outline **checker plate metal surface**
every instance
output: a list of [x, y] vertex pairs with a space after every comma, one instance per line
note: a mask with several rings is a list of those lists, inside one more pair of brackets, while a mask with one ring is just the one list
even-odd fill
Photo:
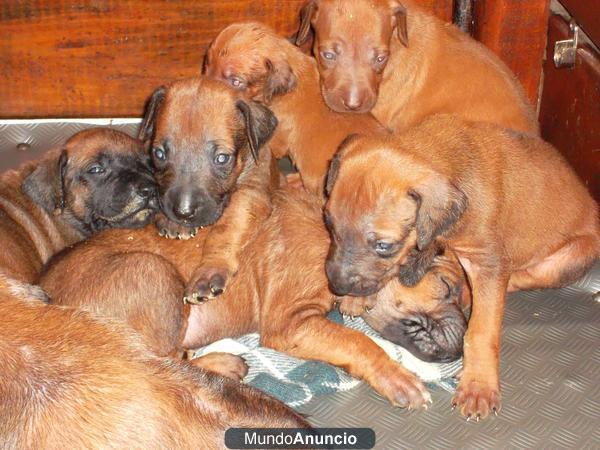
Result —
[[[316, 398], [301, 409], [315, 426], [372, 427], [377, 434], [377, 449], [412, 449], [417, 448], [448, 449], [465, 448], [469, 449], [494, 448], [502, 449], [543, 448], [600, 449], [600, 262], [575, 285], [563, 289], [516, 293], [509, 296], [504, 322], [501, 369], [503, 408], [499, 417], [493, 417], [479, 423], [467, 422], [457, 413], [450, 410], [451, 395], [441, 390], [432, 392], [433, 404], [428, 410], [410, 412], [393, 408], [363, 383], [354, 390]], [[43, 151], [62, 142], [78, 130], [92, 126], [89, 121], [48, 122], [23, 124], [0, 122], [0, 170], [15, 166], [27, 159], [39, 157]], [[137, 129], [137, 124], [112, 121], [112, 126], [133, 135]], [[24, 152], [16, 151], [16, 145], [23, 142], [31, 144], [31, 148]], [[105, 124], [109, 121], [99, 121], [97, 125]]]
[[431, 392], [434, 404], [426, 411], [406, 411], [392, 407], [363, 383], [357, 389], [318, 398], [303, 407], [302, 412], [309, 415], [310, 422], [318, 426], [371, 427], [376, 431], [378, 449], [448, 449], [465, 448], [469, 449], [496, 448], [500, 449], [547, 448], [600, 449], [600, 262], [576, 285], [561, 289], [511, 294], [508, 298], [503, 331], [501, 373], [503, 409], [498, 417], [492, 417], [478, 423], [465, 421], [457, 412], [450, 412], [451, 394], [441, 390]]

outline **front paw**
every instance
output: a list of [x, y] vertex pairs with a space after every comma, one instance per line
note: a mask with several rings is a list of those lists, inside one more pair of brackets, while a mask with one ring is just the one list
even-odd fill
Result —
[[223, 268], [201, 267], [195, 271], [185, 291], [184, 298], [184, 302], [192, 304], [200, 304], [217, 297], [223, 293], [225, 289], [227, 281], [230, 275], [229, 271]]
[[159, 235], [165, 237], [169, 239], [174, 239], [187, 240], [196, 236], [198, 228], [192, 228], [177, 224], [169, 219], [165, 216], [161, 214], [156, 218], [155, 223], [159, 233]]
[[411, 409], [423, 407], [427, 409], [427, 404], [431, 402], [431, 396], [420, 380], [416, 376], [409, 372], [397, 362], [390, 361], [385, 364], [385, 367], [377, 371], [370, 383], [377, 392], [388, 400], [394, 406]]
[[373, 307], [376, 301], [371, 297], [361, 297], [348, 296], [338, 299], [338, 306], [340, 313], [344, 316], [349, 316], [353, 318], [361, 316], [366, 312], [367, 314]]
[[462, 375], [461, 381], [452, 401], [453, 408], [458, 407], [463, 415], [469, 420], [473, 419], [477, 421], [484, 419], [492, 412], [497, 415], [501, 408], [500, 393], [497, 384], [489, 383]]
[[248, 367], [245, 362], [244, 359], [236, 355], [220, 352], [213, 353], [210, 353], [190, 361], [190, 363], [197, 367], [232, 379], [240, 382], [248, 373]]

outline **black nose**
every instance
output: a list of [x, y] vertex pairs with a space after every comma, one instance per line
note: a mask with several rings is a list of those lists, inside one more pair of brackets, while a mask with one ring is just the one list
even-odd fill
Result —
[[190, 220], [194, 217], [196, 210], [195, 206], [188, 202], [182, 202], [174, 206], [173, 211], [176, 217], [181, 220]]

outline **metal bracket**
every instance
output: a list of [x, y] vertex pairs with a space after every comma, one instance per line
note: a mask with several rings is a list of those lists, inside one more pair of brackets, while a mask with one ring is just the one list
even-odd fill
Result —
[[570, 23], [570, 28], [573, 35], [571, 39], [556, 41], [555, 43], [553, 60], [556, 67], [559, 68], [569, 68], [574, 66], [576, 61], [579, 33], [579, 26], [572, 20]]

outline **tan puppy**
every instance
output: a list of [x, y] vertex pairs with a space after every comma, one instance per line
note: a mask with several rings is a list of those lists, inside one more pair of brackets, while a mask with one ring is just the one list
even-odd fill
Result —
[[162, 235], [193, 237], [198, 229], [210, 225], [210, 236], [196, 258], [186, 261], [196, 270], [193, 277], [194, 283], [188, 295], [204, 299], [218, 296], [225, 288], [229, 278], [237, 273], [239, 253], [255, 232], [256, 223], [269, 214], [269, 191], [279, 185], [280, 176], [268, 149], [263, 148], [277, 126], [277, 120], [269, 109], [253, 101], [243, 101], [234, 91], [221, 84], [204, 76], [177, 81], [156, 90], [149, 102], [140, 131], [140, 138], [149, 143], [160, 193], [161, 210], [164, 214], [157, 223]]
[[136, 334], [113, 321], [102, 321], [85, 312], [44, 304], [31, 297], [19, 298], [9, 293], [9, 287], [0, 277], [0, 399], [0, 441], [4, 448], [176, 448], [224, 448], [224, 431], [231, 427], [308, 427], [307, 421], [281, 403], [251, 388], [215, 375], [208, 374], [188, 364], [154, 356]]
[[39, 161], [26, 163], [20, 169], [7, 171], [0, 178], [0, 272], [11, 279], [14, 288], [25, 287], [22, 283], [32, 283], [37, 277], [42, 267], [55, 253], [103, 229], [117, 227], [131, 227], [142, 226], [148, 223], [158, 208], [157, 187], [154, 181], [148, 159], [140, 142], [118, 131], [98, 128], [80, 132], [68, 139], [62, 147], [50, 151]]
[[[225, 337], [233, 337], [252, 332], [260, 332], [263, 345], [303, 358], [323, 360], [342, 367], [354, 376], [364, 379], [393, 404], [418, 407], [430, 397], [418, 379], [393, 360], [369, 338], [363, 334], [331, 322], [325, 317], [339, 298], [330, 292], [323, 268], [329, 245], [328, 235], [323, 223], [320, 199], [299, 190], [275, 192], [273, 211], [268, 220], [257, 228], [256, 238], [247, 245], [241, 256], [240, 270], [218, 300], [191, 306], [182, 304], [183, 285], [190, 274], [186, 266], [188, 252], [195, 252], [207, 233], [202, 229], [194, 239], [187, 241], [168, 241], [159, 237], [151, 228], [130, 231], [114, 230], [98, 235], [63, 256], [41, 279], [40, 284], [58, 303], [76, 297], [81, 305], [110, 316], [123, 318], [149, 336], [161, 333], [173, 336], [183, 335], [182, 348], [195, 348]], [[407, 344], [407, 338], [414, 338], [408, 347], [421, 359], [440, 361], [454, 360], [462, 354], [462, 339], [466, 325], [458, 304], [464, 276], [442, 275], [435, 269], [430, 271], [416, 288], [407, 288], [393, 281], [377, 303], [397, 312], [393, 317], [376, 323], [382, 330], [389, 325], [389, 337], [398, 342]], [[418, 298], [427, 294], [428, 300]]]
[[425, 12], [411, 1], [383, 0], [308, 0], [301, 13], [301, 23], [296, 42], [301, 44], [308, 38], [311, 25], [315, 35], [313, 50], [318, 63], [323, 97], [330, 108], [340, 112], [372, 112], [378, 120], [395, 131], [404, 130], [420, 122], [427, 116], [438, 113], [453, 113], [469, 120], [494, 122], [518, 130], [537, 133], [538, 127], [533, 110], [527, 102], [518, 81], [506, 66], [488, 49], [454, 27]]
[[325, 175], [330, 160], [341, 141], [350, 133], [383, 132], [384, 128], [370, 115], [341, 114], [331, 111], [320, 96], [318, 72], [314, 59], [306, 55], [266, 25], [254, 22], [232, 24], [227, 27], [217, 36], [207, 51], [205, 62], [205, 75], [225, 82], [248, 97], [269, 105], [279, 120], [279, 125], [270, 144], [277, 159], [289, 155], [299, 172], [303, 184], [311, 192], [322, 196]]
[[577, 279], [593, 264], [600, 252], [600, 230], [597, 205], [573, 171], [556, 150], [538, 138], [487, 124], [462, 121], [452, 115], [433, 116], [400, 137], [355, 137], [348, 139], [334, 159], [328, 178], [329, 199], [326, 205], [326, 221], [333, 237], [327, 264], [328, 277], [335, 293], [363, 296], [374, 293], [410, 259], [417, 266], [428, 264], [429, 256], [419, 259], [414, 254], [427, 254], [436, 243], [455, 252], [469, 279], [473, 297], [473, 307], [465, 342], [464, 372], [454, 401], [466, 416], [479, 419], [500, 408], [498, 364], [501, 326], [506, 291], [563, 286]]

